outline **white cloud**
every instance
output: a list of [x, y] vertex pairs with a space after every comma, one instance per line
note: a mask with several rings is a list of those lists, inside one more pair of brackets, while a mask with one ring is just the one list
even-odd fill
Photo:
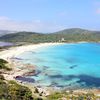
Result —
[[52, 23], [50, 22], [43, 22], [39, 20], [27, 21], [23, 21], [19, 22], [21, 21], [16, 21], [4, 16], [1, 16], [0, 19], [0, 29], [5, 30], [21, 31], [27, 31], [42, 32], [51, 32], [59, 30], [64, 28], [64, 27], [57, 24], [53, 22]]
[[0, 20], [9, 20], [9, 18], [4, 16], [0, 16]]
[[100, 9], [99, 7], [96, 11], [97, 14], [100, 14]]
[[94, 3], [95, 12], [96, 14], [100, 14], [100, 0], [94, 0], [94, 1], [93, 5]]

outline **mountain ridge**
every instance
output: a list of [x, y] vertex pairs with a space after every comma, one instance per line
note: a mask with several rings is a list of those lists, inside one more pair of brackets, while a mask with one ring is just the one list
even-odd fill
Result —
[[94, 31], [78, 28], [69, 28], [71, 29], [66, 29], [56, 32], [45, 34], [45, 33], [29, 32], [23, 32], [25, 31], [21, 32], [19, 32], [12, 34], [14, 33], [4, 35], [0, 37], [0, 41], [13, 42], [30, 42], [34, 43], [47, 42], [59, 42], [63, 37], [64, 39], [63, 43], [64, 42], [70, 42], [74, 41], [72, 42], [83, 41], [93, 41], [97, 42], [100, 41], [100, 31]]
[[0, 30], [0, 36], [2, 36], [8, 34], [14, 33], [18, 31], [14, 31], [6, 30]]

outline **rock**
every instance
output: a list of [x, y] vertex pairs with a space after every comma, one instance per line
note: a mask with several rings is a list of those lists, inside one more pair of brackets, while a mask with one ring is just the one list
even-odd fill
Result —
[[42, 88], [35, 87], [35, 92], [39, 93], [40, 96], [47, 96], [51, 94], [46, 90], [47, 89]]
[[31, 71], [27, 72], [22, 75], [24, 76], [33, 76], [35, 74], [35, 70], [34, 69]]
[[28, 78], [21, 76], [16, 76], [15, 79], [23, 82], [27, 82], [34, 83], [36, 81], [32, 78]]

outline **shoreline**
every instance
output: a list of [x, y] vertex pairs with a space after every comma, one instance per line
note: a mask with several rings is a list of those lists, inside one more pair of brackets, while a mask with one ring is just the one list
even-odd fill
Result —
[[[12, 47], [7, 50], [4, 50], [0, 52], [0, 59], [4, 59], [4, 60], [8, 61], [9, 65], [7, 66], [9, 66], [13, 69], [11, 70], [13, 71], [2, 74], [4, 75], [6, 80], [16, 80], [14, 78], [18, 76], [21, 76], [31, 74], [32, 71], [36, 72], [35, 71], [35, 67], [37, 66], [29, 64], [24, 64], [20, 61], [16, 61], [18, 60], [14, 58], [17, 58], [15, 57], [27, 51], [30, 51], [31, 50], [35, 52], [37, 50], [41, 48], [49, 46], [58, 45], [65, 44], [63, 43], [39, 43], [41, 44], [37, 44], [25, 45], [16, 47]], [[21, 68], [21, 69], [17, 67], [20, 66]], [[27, 70], [26, 68], [27, 66]]]
[[[29, 86], [32, 85], [31, 83], [23, 82], [15, 79], [17, 78], [14, 77], [19, 76], [23, 76], [26, 72], [26, 74], [31, 72], [29, 71], [30, 70], [34, 71], [35, 71], [35, 67], [37, 66], [33, 65], [30, 65], [24, 64], [20, 62], [16, 61], [16, 59], [10, 59], [17, 56], [24, 52], [32, 50], [35, 51], [41, 48], [42, 47], [51, 46], [65, 44], [70, 44], [68, 43], [41, 43], [39, 44], [33, 44], [20, 46], [16, 47], [12, 47], [7, 50], [4, 50], [0, 52], [0, 59], [4, 59], [8, 61], [9, 65], [10, 67], [11, 65], [12, 71], [10, 72], [5, 73], [1, 74], [4, 75], [5, 79], [8, 80], [14, 80], [18, 83], [23, 85], [27, 85], [27, 87], [31, 87]], [[92, 92], [97, 94], [100, 95], [100, 89], [96, 89], [92, 88], [94, 89], [77, 89], [75, 90], [73, 89], [74, 92], [78, 92], [81, 93], [79, 92], [86, 93], [88, 91], [92, 91]], [[18, 65], [23, 66], [23, 68], [21, 69], [16, 66], [20, 66]], [[52, 90], [52, 86], [50, 89], [50, 87], [46, 87], [49, 89], [50, 92]], [[82, 42], [77, 42], [80, 43], [89, 43], [84, 41]], [[25, 71], [26, 66], [29, 70], [26, 70]], [[33, 89], [35, 86], [33, 85]], [[43, 88], [41, 87], [43, 90], [44, 88], [43, 86]], [[30, 66], [31, 66], [33, 67], [28, 67]], [[70, 91], [69, 89], [68, 91]]]
[[14, 47], [9, 48], [8, 50], [4, 50], [0, 52], [0, 58], [7, 60], [7, 58], [9, 58], [17, 56], [24, 52], [32, 50], [34, 51], [42, 47], [44, 47], [56, 45], [67, 44], [65, 43], [41, 43], [39, 44], [33, 44], [20, 46]]
[[15, 47], [11, 47], [8, 49], [4, 49], [1, 51], [0, 52], [0, 59], [4, 59], [8, 61], [8, 57], [9, 58], [15, 57], [27, 51], [33, 50], [33, 51], [37, 50], [42, 47], [52, 46], [56, 45], [67, 44], [75, 44], [86, 43], [90, 43], [86, 41], [81, 41], [79, 42], [61, 42], [63, 43], [57, 42], [44, 43], [32, 44], [28, 44], [20, 46]]

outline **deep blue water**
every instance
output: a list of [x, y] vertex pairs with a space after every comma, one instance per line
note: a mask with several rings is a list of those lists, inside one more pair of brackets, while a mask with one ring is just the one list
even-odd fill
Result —
[[67, 44], [52, 46], [41, 48], [35, 52], [31, 51], [26, 52], [17, 57], [23, 59], [22, 61], [25, 63], [30, 63], [37, 66], [37, 72], [35, 76], [28, 76], [31, 78], [35, 79], [35, 82], [37, 86], [46, 86], [59, 87], [76, 88], [80, 87], [83, 88], [90, 88], [95, 87], [99, 88], [100, 86], [100, 44], [98, 43], [80, 43], [78, 44], [75, 43], [71, 44]]

